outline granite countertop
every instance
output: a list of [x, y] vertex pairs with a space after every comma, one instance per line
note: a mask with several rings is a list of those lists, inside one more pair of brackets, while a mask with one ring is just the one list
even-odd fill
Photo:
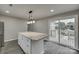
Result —
[[38, 40], [44, 38], [46, 38], [48, 35], [44, 33], [34, 32], [21, 32], [18, 34], [24, 35], [24, 36], [33, 40]]

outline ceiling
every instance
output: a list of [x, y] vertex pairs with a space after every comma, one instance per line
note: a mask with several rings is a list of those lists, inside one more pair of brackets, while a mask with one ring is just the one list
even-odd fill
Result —
[[[47, 17], [52, 15], [52, 16], [57, 14], [66, 12], [74, 10], [79, 9], [79, 4], [13, 4], [13, 6], [12, 7], [7, 4], [0, 4], [0, 14], [1, 14], [14, 17], [25, 18], [25, 19], [28, 18], [28, 13], [31, 9], [33, 12], [33, 17], [36, 19]], [[10, 11], [10, 13], [5, 13], [6, 10]], [[52, 10], [53, 8], [54, 12], [50, 12], [50, 10]]]

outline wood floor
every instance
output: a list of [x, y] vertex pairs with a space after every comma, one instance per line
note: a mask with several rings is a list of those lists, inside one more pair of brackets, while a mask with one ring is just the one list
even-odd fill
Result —
[[[44, 45], [45, 50], [45, 54], [78, 54], [79, 52], [69, 48], [62, 46], [59, 45], [52, 42], [45, 42]], [[17, 40], [13, 40], [15, 41], [7, 42], [5, 43], [4, 47], [0, 48], [0, 54], [23, 54], [23, 52], [19, 46], [18, 45]]]

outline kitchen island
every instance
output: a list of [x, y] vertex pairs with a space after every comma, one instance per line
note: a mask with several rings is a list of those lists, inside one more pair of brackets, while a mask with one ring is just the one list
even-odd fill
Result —
[[48, 36], [44, 33], [32, 32], [20, 32], [18, 35], [18, 43], [19, 45], [26, 54], [40, 54], [44, 53], [44, 40], [46, 40]]

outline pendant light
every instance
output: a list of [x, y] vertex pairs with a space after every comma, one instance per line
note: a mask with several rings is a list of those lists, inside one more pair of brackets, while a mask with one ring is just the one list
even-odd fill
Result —
[[27, 24], [31, 24], [35, 23], [35, 20], [33, 19], [32, 12], [34, 11], [30, 10], [29, 13], [29, 21], [28, 19]]

